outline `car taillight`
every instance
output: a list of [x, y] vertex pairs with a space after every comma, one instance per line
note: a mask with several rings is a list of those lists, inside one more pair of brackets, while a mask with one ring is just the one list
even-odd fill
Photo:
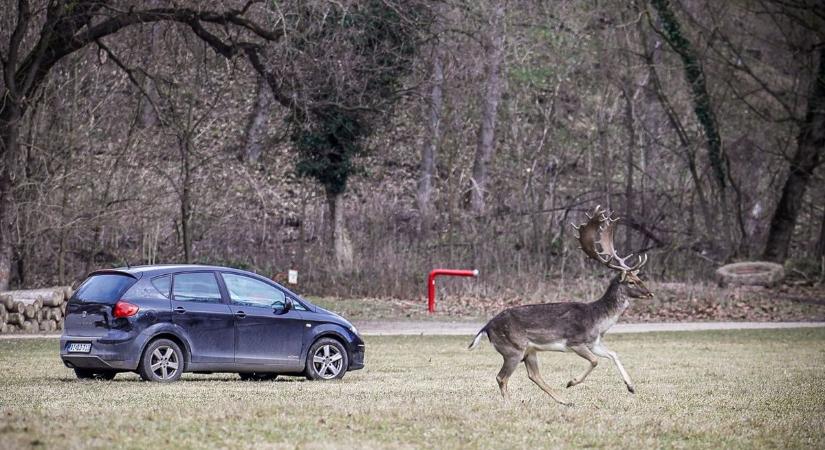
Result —
[[138, 306], [128, 302], [121, 300], [114, 305], [113, 312], [113, 316], [116, 318], [124, 318], [134, 316], [139, 310]]

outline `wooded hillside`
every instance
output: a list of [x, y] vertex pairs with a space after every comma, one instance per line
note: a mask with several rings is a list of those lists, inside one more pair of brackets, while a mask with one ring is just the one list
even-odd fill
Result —
[[291, 268], [298, 268], [303, 293], [408, 298], [422, 296], [426, 273], [433, 267], [478, 268], [481, 280], [459, 286], [473, 295], [540, 295], [551, 279], [600, 271], [581, 256], [569, 225], [598, 203], [621, 215], [617, 235], [623, 253], [647, 251], [649, 276], [662, 280], [703, 280], [722, 264], [751, 258], [786, 262], [790, 274], [816, 281], [824, 275], [825, 257], [825, 8], [816, 0], [711, 0], [566, 1], [448, 0], [122, 1], [0, 0], [0, 289], [72, 284], [93, 269], [125, 265], [184, 262], [230, 265], [277, 277]]

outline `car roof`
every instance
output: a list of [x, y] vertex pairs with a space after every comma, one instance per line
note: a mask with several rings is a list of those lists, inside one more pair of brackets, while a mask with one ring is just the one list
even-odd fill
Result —
[[[89, 276], [100, 274], [124, 273], [138, 279], [144, 275], [151, 277], [171, 273], [191, 271], [213, 271], [230, 272], [248, 275], [266, 280], [271, 283], [275, 281], [262, 275], [249, 271], [223, 266], [188, 264], [162, 264], [158, 265], [142, 265], [98, 270], [89, 274]], [[290, 289], [278, 283], [274, 282], [279, 286], [293, 297], [300, 300], [306, 307], [314, 311], [317, 307]]]
[[187, 271], [220, 271], [259, 275], [252, 272], [234, 268], [220, 266], [189, 264], [162, 264], [160, 265], [146, 265], [123, 267], [96, 271], [95, 273], [112, 272], [117, 272], [126, 273], [138, 277], [145, 275], [154, 276], [169, 273]]

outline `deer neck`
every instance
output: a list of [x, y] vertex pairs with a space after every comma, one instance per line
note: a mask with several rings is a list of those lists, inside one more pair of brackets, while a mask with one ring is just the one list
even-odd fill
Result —
[[625, 295], [623, 287], [619, 281], [618, 275], [611, 282], [603, 296], [598, 300], [594, 304], [600, 314], [605, 318], [613, 319], [614, 322], [623, 314], [630, 304], [629, 298]]

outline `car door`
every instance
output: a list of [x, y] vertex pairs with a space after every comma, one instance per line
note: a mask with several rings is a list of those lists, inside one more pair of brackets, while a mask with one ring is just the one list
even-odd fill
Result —
[[280, 369], [300, 369], [300, 354], [302, 347], [304, 322], [300, 311], [295, 308], [285, 312], [285, 293], [273, 285], [244, 275], [225, 272], [221, 274], [230, 300], [230, 307], [235, 317], [235, 362], [239, 365], [276, 367]]
[[221, 363], [234, 364], [234, 318], [228, 304], [224, 301], [215, 272], [209, 271], [200, 272], [187, 272], [174, 274], [172, 282], [172, 320], [188, 336], [191, 349], [191, 363]]

